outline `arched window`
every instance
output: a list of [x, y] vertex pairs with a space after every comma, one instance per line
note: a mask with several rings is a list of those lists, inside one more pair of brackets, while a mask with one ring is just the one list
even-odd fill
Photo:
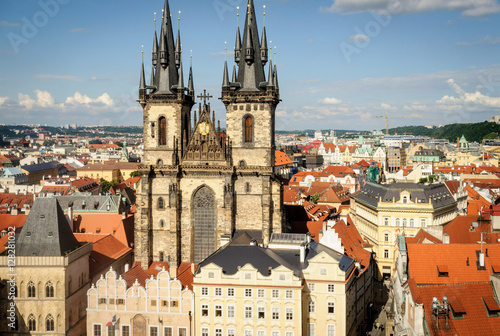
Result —
[[167, 140], [166, 133], [167, 132], [166, 125], [166, 119], [165, 117], [161, 117], [159, 120], [159, 145], [163, 146], [167, 144]]
[[54, 297], [54, 287], [50, 280], [48, 281], [46, 285], [46, 297], [49, 298]]
[[408, 203], [408, 199], [407, 196], [404, 196], [403, 199], [403, 203], [406, 204]]
[[241, 160], [239, 164], [240, 167], [242, 167], [246, 166], [246, 164], [244, 160]]
[[245, 143], [248, 143], [253, 142], [253, 120], [251, 116], [247, 116], [245, 119]]
[[164, 201], [162, 197], [161, 196], [158, 200], [158, 208], [159, 210], [163, 210], [164, 208]]
[[46, 331], [54, 331], [54, 319], [50, 313], [46, 318]]
[[246, 183], [246, 193], [250, 193], [250, 183]]
[[400, 226], [400, 218], [396, 218], [396, 226]]
[[31, 280], [28, 284], [27, 288], [28, 290], [28, 297], [31, 298], [37, 297], [36, 296], [36, 292], [34, 283]]
[[409, 224], [410, 222], [410, 227], [414, 227], [414, 220], [415, 219], [411, 218]]
[[29, 331], [36, 331], [36, 319], [34, 315], [32, 314], [30, 314], [28, 318], [28, 325]]
[[403, 218], [403, 227], [406, 227], [407, 225], [407, 218]]
[[161, 227], [159, 228], [164, 228], [165, 226], [164, 220], [160, 220], [159, 226]]
[[205, 185], [196, 192], [193, 198], [194, 232], [194, 260], [197, 264], [210, 255], [214, 250], [216, 245], [215, 242], [216, 216], [215, 202], [215, 196], [212, 190]]

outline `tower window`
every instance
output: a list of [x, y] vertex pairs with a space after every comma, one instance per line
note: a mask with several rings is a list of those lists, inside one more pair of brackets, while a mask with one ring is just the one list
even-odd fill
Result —
[[54, 331], [54, 318], [49, 314], [46, 319], [46, 331]]
[[34, 298], [36, 296], [35, 287], [34, 283], [30, 281], [28, 284], [28, 297], [30, 298]]
[[46, 296], [47, 298], [52, 297], [54, 297], [54, 289], [53, 284], [49, 281], [46, 285]]
[[251, 116], [247, 116], [245, 119], [245, 143], [248, 143], [253, 142], [253, 120]]
[[36, 321], [35, 317], [31, 314], [28, 319], [29, 329], [29, 331], [36, 331]]
[[162, 197], [161, 196], [158, 200], [158, 208], [159, 210], [163, 210], [164, 208], [164, 201]]
[[162, 146], [166, 145], [167, 144], [166, 137], [166, 119], [165, 117], [161, 117], [159, 120], [159, 145]]
[[246, 193], [250, 193], [250, 183], [246, 183]]

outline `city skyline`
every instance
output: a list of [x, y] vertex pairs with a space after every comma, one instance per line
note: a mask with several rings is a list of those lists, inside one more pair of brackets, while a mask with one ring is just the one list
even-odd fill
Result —
[[[385, 120], [375, 116], [388, 114], [407, 117], [390, 119], [389, 127], [409, 125], [434, 125], [484, 121], [500, 113], [500, 53], [499, 16], [500, 6], [496, 0], [479, 1], [471, 0], [458, 4], [447, 1], [434, 1], [431, 5], [421, 4], [416, 8], [411, 1], [378, 1], [375, 5], [359, 0], [321, 0], [312, 4], [303, 0], [282, 0], [278, 1], [254, 1], [260, 28], [263, 22], [264, 4], [269, 44], [276, 52], [282, 102], [277, 108], [276, 129], [283, 130], [311, 128], [330, 129], [385, 130]], [[137, 102], [142, 44], [147, 79], [150, 73], [154, 11], [160, 26], [163, 1], [155, 0], [139, 3], [129, 1], [100, 3], [94, 0], [75, 2], [64, 0], [32, 1], [3, 1], [4, 13], [0, 17], [0, 60], [4, 66], [0, 75], [0, 116], [3, 124], [18, 123], [104, 125], [142, 125], [142, 110]], [[197, 95], [205, 89], [214, 96], [211, 102], [217, 118], [224, 122], [225, 110], [223, 104], [217, 99], [220, 95], [226, 46], [228, 63], [232, 69], [237, 7], [240, 6], [240, 29], [243, 23], [246, 0], [220, 0], [210, 1], [190, 0], [186, 1], [170, 1], [173, 20], [177, 21], [179, 10], [184, 69], [186, 79], [192, 50], [195, 88]]]

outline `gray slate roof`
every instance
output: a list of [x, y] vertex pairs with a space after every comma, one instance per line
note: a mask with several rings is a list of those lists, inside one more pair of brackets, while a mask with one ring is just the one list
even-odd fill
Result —
[[223, 268], [225, 274], [233, 275], [238, 271], [238, 267], [242, 267], [247, 264], [250, 264], [258, 270], [263, 276], [268, 276], [270, 270], [283, 266], [293, 271], [294, 275], [300, 277], [303, 269], [308, 268], [308, 261], [320, 253], [325, 252], [337, 260], [342, 271], [346, 271], [354, 262], [354, 260], [329, 248], [314, 241], [309, 244], [309, 248], [306, 251], [306, 259], [304, 263], [300, 263], [300, 251], [297, 249], [273, 249], [250, 245], [245, 242], [243, 244], [244, 239], [238, 239], [223, 247], [218, 250], [199, 264], [198, 270], [207, 265], [213, 263]]
[[37, 198], [34, 203], [33, 207], [29, 214], [18, 238], [16, 242], [16, 256], [63, 256], [81, 246], [80, 244], [72, 233], [67, 220], [60, 206], [55, 198]]
[[[99, 212], [116, 213], [118, 209], [122, 195], [118, 194], [119, 195], [89, 195], [91, 196], [83, 195], [55, 196], [64, 212], [66, 211], [71, 203], [73, 204], [73, 211], [77, 211], [80, 212], [84, 211], [93, 212]], [[110, 209], [108, 212], [107, 207], [109, 201]], [[85, 206], [83, 205], [85, 201]]]
[[47, 170], [58, 168], [58, 167], [56, 164], [52, 163], [41, 163], [39, 164], [27, 165], [20, 167], [24, 170], [30, 173]]
[[355, 199], [376, 208], [380, 198], [382, 202], [392, 202], [393, 198], [397, 203], [400, 199], [400, 193], [407, 190], [410, 194], [410, 201], [414, 203], [415, 199], [418, 202], [428, 203], [430, 198], [433, 208], [435, 209], [451, 205], [455, 202], [455, 200], [445, 185], [443, 184], [424, 185], [412, 183], [397, 183], [384, 185], [368, 182], [355, 198]]

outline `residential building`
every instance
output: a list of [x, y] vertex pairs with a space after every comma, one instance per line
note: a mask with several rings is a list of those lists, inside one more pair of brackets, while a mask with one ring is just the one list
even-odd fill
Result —
[[388, 147], [387, 150], [387, 157], [386, 155], [387, 161], [386, 168], [388, 172], [394, 172], [398, 170], [402, 167], [406, 165], [406, 152], [404, 148], [400, 147]]
[[360, 335], [362, 321], [357, 320], [357, 273], [359, 269], [351, 258], [328, 247], [311, 240], [307, 235], [295, 234], [273, 234], [268, 248], [258, 246], [248, 233], [242, 233], [229, 244], [223, 247], [202, 262], [194, 277], [193, 286], [196, 299], [196, 334], [247, 335]]
[[364, 188], [355, 196], [351, 196], [351, 215], [355, 224], [362, 236], [368, 240], [373, 246], [379, 270], [379, 277], [390, 277], [393, 273], [395, 258], [396, 237], [404, 232], [408, 236], [413, 236], [422, 228], [438, 238], [442, 237], [443, 227], [458, 215], [457, 202], [444, 184], [438, 184], [426, 186], [418, 184], [406, 183], [399, 183], [384, 185], [367, 182]]
[[54, 177], [59, 176], [59, 168], [57, 164], [53, 163], [42, 163], [38, 164], [26, 165], [20, 167], [23, 172], [28, 175], [28, 184], [32, 185], [35, 184], [39, 184], [40, 181], [44, 179], [45, 176], [50, 176]]

